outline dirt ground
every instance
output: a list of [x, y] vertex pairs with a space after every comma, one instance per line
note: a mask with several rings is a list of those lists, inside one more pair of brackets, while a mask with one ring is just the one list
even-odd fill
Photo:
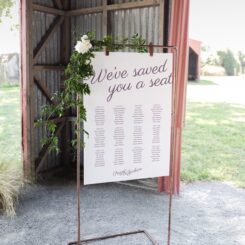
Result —
[[[211, 182], [201, 182], [192, 184], [182, 185], [180, 196], [175, 196], [173, 202], [172, 245], [245, 245], [245, 190], [236, 188], [225, 183]], [[81, 187], [81, 232], [82, 238], [86, 238], [141, 229], [146, 229], [159, 245], [166, 244], [167, 230], [168, 196], [152, 191], [127, 186], [114, 183]], [[28, 187], [20, 197], [16, 218], [10, 219], [0, 215], [0, 245], [64, 245], [76, 239], [76, 194], [75, 183], [68, 183]], [[115, 245], [145, 245], [152, 244], [142, 235], [133, 235], [128, 237], [113, 239], [95, 243], [90, 242], [86, 244]]]

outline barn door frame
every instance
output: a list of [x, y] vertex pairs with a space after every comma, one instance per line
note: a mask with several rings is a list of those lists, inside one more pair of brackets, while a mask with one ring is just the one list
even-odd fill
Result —
[[[37, 141], [34, 128], [36, 118], [34, 118], [35, 112], [34, 86], [36, 86], [50, 103], [55, 103], [52, 99], [52, 94], [45, 85], [45, 83], [38, 78], [35, 73], [42, 71], [64, 71], [65, 66], [68, 62], [70, 53], [70, 46], [69, 17], [65, 15], [66, 12], [69, 8], [69, 0], [52, 0], [53, 8], [33, 3], [32, 0], [21, 0], [20, 18], [21, 28], [21, 68], [21, 90], [22, 124], [22, 155], [24, 174], [25, 178], [34, 180], [40, 171], [48, 153], [48, 145], [42, 147], [36, 158], [35, 154], [35, 142]], [[59, 64], [36, 64], [39, 57], [48, 45], [53, 36], [60, 27], [62, 37], [60, 41], [61, 56]], [[33, 50], [32, 36], [36, 34], [33, 31], [33, 15], [34, 11], [55, 15], [53, 22], [47, 30], [45, 34], [37, 45]], [[67, 165], [69, 161], [69, 148], [66, 140], [69, 136], [69, 131], [67, 117], [62, 118], [53, 118], [52, 120], [57, 124], [56, 135], [62, 135], [61, 145], [62, 151], [61, 160], [63, 164]], [[63, 87], [61, 83], [59, 87]]]
[[[22, 121], [22, 142], [23, 160], [24, 176], [29, 179], [35, 177], [37, 172], [41, 167], [48, 153], [47, 147], [43, 148], [39, 153], [38, 157], [35, 160], [35, 138], [34, 125], [35, 119], [33, 115], [34, 108], [33, 87], [37, 85], [46, 98], [49, 100], [51, 95], [43, 83], [34, 77], [36, 71], [45, 70], [64, 70], [65, 66], [69, 62], [71, 36], [70, 33], [70, 17], [85, 14], [102, 13], [102, 23], [103, 35], [110, 34], [110, 14], [112, 11], [143, 8], [153, 6], [159, 6], [160, 15], [159, 20], [159, 42], [165, 46], [170, 45], [177, 46], [182, 60], [179, 67], [177, 77], [177, 91], [175, 95], [178, 99], [176, 111], [178, 115], [177, 121], [175, 128], [177, 136], [173, 145], [175, 153], [174, 168], [174, 192], [178, 194], [180, 182], [181, 142], [181, 133], [183, 125], [185, 106], [185, 99], [186, 83], [184, 80], [186, 77], [186, 67], [188, 28], [188, 20], [189, 0], [145, 0], [134, 2], [128, 2], [117, 4], [111, 4], [111, 0], [103, 0], [101, 6], [81, 9], [70, 10], [69, 5], [69, 0], [52, 0], [54, 7], [49, 7], [32, 3], [32, 0], [20, 0], [21, 6], [21, 75]], [[33, 11], [38, 11], [51, 14], [58, 16], [57, 17], [41, 43], [37, 47], [34, 54], [31, 49], [32, 45], [32, 20]], [[57, 28], [61, 28], [62, 36], [61, 45], [62, 53], [60, 64], [35, 64], [37, 58], [45, 47]], [[63, 163], [69, 164], [69, 148], [66, 141], [69, 137], [69, 126], [70, 128], [69, 113], [64, 117], [56, 121], [59, 125], [57, 130], [57, 134], [61, 134], [63, 140], [61, 146]], [[158, 178], [158, 191], [169, 191], [169, 182], [168, 178]]]
[[[53, 7], [37, 4], [30, 0], [21, 0], [21, 65], [22, 121], [22, 144], [23, 158], [24, 174], [26, 178], [34, 178], [40, 170], [48, 153], [48, 145], [44, 146], [40, 151], [37, 157], [35, 157], [35, 133], [34, 126], [35, 120], [34, 116], [35, 108], [35, 99], [33, 95], [34, 86], [37, 86], [50, 103], [56, 103], [51, 100], [52, 95], [49, 91], [44, 82], [37, 78], [35, 74], [37, 71], [52, 70], [64, 70], [65, 66], [69, 62], [71, 36], [70, 35], [70, 17], [84, 14], [101, 12], [103, 21], [102, 26], [103, 35], [110, 34], [110, 12], [119, 10], [132, 9], [154, 6], [160, 6], [160, 20], [159, 18], [160, 30], [159, 37], [161, 44], [163, 40], [163, 30], [164, 0], [145, 0], [138, 2], [129, 2], [117, 4], [111, 4], [111, 0], [103, 0], [102, 5], [98, 7], [70, 10], [69, 5], [69, 0], [52, 0]], [[59, 29], [57, 28], [61, 28], [62, 34], [61, 47], [62, 53], [60, 64], [37, 64], [38, 57], [40, 56], [47, 46], [54, 33]], [[55, 15], [56, 17], [48, 30], [36, 47], [32, 51], [32, 36], [34, 35], [32, 26], [33, 20], [33, 15], [34, 11]], [[63, 140], [61, 146], [63, 154], [62, 161], [68, 164], [69, 160], [69, 148], [66, 143], [69, 136], [69, 113], [66, 117], [59, 119], [54, 119], [58, 126], [55, 134], [62, 134]]]

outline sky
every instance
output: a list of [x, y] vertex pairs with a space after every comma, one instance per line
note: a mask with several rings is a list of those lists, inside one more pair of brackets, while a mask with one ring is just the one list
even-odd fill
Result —
[[205, 44], [210, 46], [210, 48], [214, 50], [218, 50], [222, 49], [229, 48], [235, 51], [241, 50], [245, 52], [245, 0], [190, 0], [190, 9], [189, 30], [189, 34], [190, 38], [196, 39], [201, 41]]
[[19, 24], [19, 11], [18, 0], [15, 0], [15, 4], [11, 12], [12, 12], [12, 18], [5, 18], [1, 19], [3, 20], [1, 24], [0, 22], [0, 54], [8, 53], [19, 52], [19, 30], [15, 29], [13, 31], [9, 30], [16, 24]]
[[[196, 39], [202, 41], [204, 45], [210, 46], [211, 50], [218, 50], [228, 48], [232, 49], [234, 51], [241, 50], [245, 52], [245, 0], [190, 0], [190, 10], [189, 33], [190, 38]], [[17, 30], [13, 31], [10, 31], [11, 26], [19, 22], [18, 8], [19, 10], [18, 1], [17, 0], [12, 12], [13, 18], [11, 19], [4, 19], [2, 24], [0, 24], [0, 54], [2, 53], [19, 52], [19, 35]]]

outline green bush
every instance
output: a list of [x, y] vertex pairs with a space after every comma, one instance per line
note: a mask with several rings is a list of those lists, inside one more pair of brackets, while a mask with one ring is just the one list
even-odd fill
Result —
[[218, 51], [217, 54], [219, 57], [220, 61], [220, 65], [224, 67], [225, 70], [227, 75], [230, 76], [236, 75], [237, 63], [236, 59], [235, 59], [234, 55], [231, 50], [227, 49], [226, 51]]

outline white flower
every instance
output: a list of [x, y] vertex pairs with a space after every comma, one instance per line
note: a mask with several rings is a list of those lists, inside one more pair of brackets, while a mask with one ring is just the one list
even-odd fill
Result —
[[77, 43], [75, 47], [75, 50], [78, 52], [80, 52], [82, 46], [82, 42], [81, 41], [77, 41]]
[[91, 47], [92, 49], [92, 46], [90, 42], [91, 41], [84, 43], [83, 41], [82, 44], [81, 53], [83, 54], [88, 52]]
[[81, 41], [84, 41], [89, 40], [87, 35], [84, 35], [81, 37]]
[[77, 41], [77, 43], [75, 47], [75, 50], [78, 52], [83, 54], [88, 52], [91, 47], [92, 49], [92, 46], [90, 42], [90, 40], [89, 40], [87, 35], [83, 35], [81, 38], [81, 41]]

